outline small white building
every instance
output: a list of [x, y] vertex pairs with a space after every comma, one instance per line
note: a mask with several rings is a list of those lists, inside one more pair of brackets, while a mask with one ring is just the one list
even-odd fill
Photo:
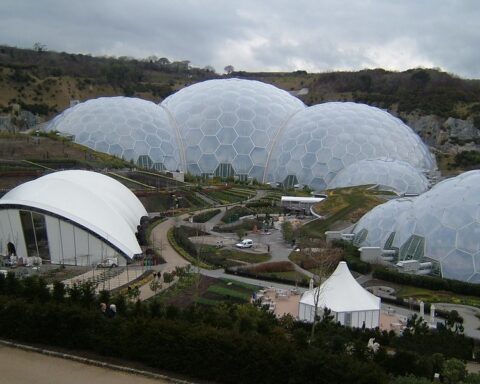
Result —
[[358, 327], [375, 328], [379, 326], [380, 318], [380, 311], [381, 299], [372, 294], [363, 288], [354, 278], [351, 274], [346, 263], [342, 261], [330, 277], [319, 287], [307, 291], [302, 295], [299, 305], [299, 317], [300, 321], [313, 322], [314, 319], [315, 307], [317, 307], [317, 315], [322, 316], [325, 308], [330, 309], [335, 321], [344, 326], [353, 327]]
[[310, 214], [310, 210], [313, 205], [322, 201], [325, 200], [325, 197], [308, 197], [286, 196], [281, 196], [281, 206], [286, 209], [298, 212], [302, 212], [304, 214]]

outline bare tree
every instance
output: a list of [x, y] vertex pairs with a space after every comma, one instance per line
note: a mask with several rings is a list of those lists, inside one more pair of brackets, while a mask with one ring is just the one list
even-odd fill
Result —
[[[330, 275], [334, 267], [338, 265], [338, 255], [333, 253], [322, 254], [320, 257], [315, 258], [312, 254], [312, 249], [310, 246], [310, 257], [315, 260], [317, 265], [315, 279], [317, 282], [317, 288], [314, 288], [313, 295], [314, 293], [314, 316], [311, 331], [310, 340], [313, 340], [316, 326], [320, 318], [318, 313], [321, 295], [324, 294], [325, 286], [321, 284], [323, 284], [327, 279]], [[323, 308], [325, 317], [327, 308]]]
[[224, 69], [224, 70], [227, 74], [228, 75], [229, 75], [234, 72], [234, 67], [231, 65], [227, 65]]
[[39, 42], [35, 42], [33, 46], [33, 50], [37, 52], [44, 52], [48, 49], [46, 49], [46, 45]]

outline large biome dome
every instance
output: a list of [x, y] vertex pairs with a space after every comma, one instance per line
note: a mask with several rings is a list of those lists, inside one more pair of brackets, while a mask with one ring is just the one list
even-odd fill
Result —
[[[101, 98], [87, 101], [68, 109], [50, 123], [47, 129], [73, 135], [77, 143], [133, 161], [140, 166], [160, 170], [180, 170], [196, 175], [255, 179], [260, 182], [278, 182], [290, 187], [297, 183], [324, 190], [342, 169], [362, 160], [384, 159], [408, 162], [413, 168], [407, 169], [392, 162], [384, 163], [382, 168], [393, 174], [401, 168], [411, 182], [407, 188], [416, 183], [417, 172], [435, 168], [435, 162], [427, 148], [413, 131], [398, 119], [379, 109], [360, 104], [331, 102], [307, 108], [300, 100], [274, 86], [251, 80], [224, 79], [207, 81], [189, 86], [168, 97], [159, 105], [143, 100], [123, 97]], [[378, 183], [388, 185], [403, 192], [403, 184], [379, 179]]]
[[[398, 261], [415, 259], [422, 262], [426, 261], [434, 264], [434, 272], [438, 272], [442, 277], [477, 283], [480, 283], [480, 199], [480, 171], [476, 170], [464, 173], [454, 178], [448, 179], [438, 184], [429, 191], [411, 200], [411, 204], [402, 204], [392, 201], [377, 207], [362, 218], [354, 228], [355, 238], [357, 245], [379, 246], [385, 249], [398, 249]], [[394, 221], [394, 224], [384, 224], [382, 220]], [[399, 209], [392, 209], [397, 204]], [[377, 231], [383, 231], [379, 236]]]
[[278, 181], [296, 177], [296, 182], [317, 189], [325, 189], [337, 174], [341, 170], [349, 165], [364, 159], [372, 159], [385, 158], [407, 162], [419, 170], [431, 170], [435, 168], [435, 162], [428, 150], [419, 137], [405, 124], [385, 111], [362, 104], [333, 102], [312, 106], [298, 113], [288, 122], [277, 145], [274, 149], [268, 168], [268, 181]]
[[305, 108], [302, 102], [288, 93], [273, 86], [257, 81], [234, 79], [212, 80], [192, 85], [168, 97], [161, 104], [172, 116], [177, 129], [180, 133], [184, 146], [186, 170], [194, 174], [214, 174], [221, 176], [241, 175], [259, 180], [263, 179], [266, 162], [275, 138], [282, 127], [293, 114]]

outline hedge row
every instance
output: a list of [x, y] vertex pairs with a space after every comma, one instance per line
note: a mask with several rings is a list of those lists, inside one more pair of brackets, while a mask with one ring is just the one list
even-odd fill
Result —
[[[439, 359], [432, 355], [439, 352], [447, 357], [468, 358], [472, 352], [472, 340], [446, 330], [435, 333], [426, 330], [420, 334], [410, 332], [402, 336], [376, 330], [344, 328], [327, 319], [317, 324], [315, 337], [309, 341], [309, 325], [288, 318], [278, 319], [271, 314], [249, 305], [238, 306], [194, 307], [182, 310], [170, 306], [166, 307], [157, 302], [128, 304], [122, 296], [110, 299], [106, 291], [95, 297], [92, 285], [66, 290], [62, 284], [55, 284], [53, 293], [48, 290], [44, 281], [33, 276], [19, 281], [10, 273], [6, 278], [0, 275], [0, 337], [26, 342], [44, 344], [93, 352], [143, 363], [152, 367], [219, 383], [360, 383], [385, 384], [389, 381], [387, 374], [402, 375], [411, 374], [431, 378], [436, 370], [432, 364]], [[398, 352], [392, 356], [383, 348], [373, 357], [366, 348], [367, 342], [372, 336], [384, 347], [394, 347]], [[97, 306], [101, 302], [117, 304], [117, 315], [113, 318], [104, 316]]]
[[219, 209], [213, 209], [215, 210], [210, 210], [197, 214], [193, 216], [193, 222], [198, 223], [204, 223], [206, 222], [221, 212], [221, 210]]
[[[228, 274], [232, 274], [236, 275], [255, 279], [260, 280], [275, 282], [283, 284], [292, 285], [294, 282], [291, 280], [283, 278], [271, 276], [260, 274], [253, 272], [238, 269], [234, 268], [226, 268], [225, 271]], [[308, 282], [304, 281], [298, 281], [297, 286], [308, 287]]]
[[407, 285], [434, 290], [440, 290], [453, 292], [458, 294], [476, 296], [480, 297], [480, 284], [475, 284], [453, 280], [430, 276], [423, 276], [408, 274], [382, 268], [374, 269], [373, 277], [383, 280], [404, 285]]

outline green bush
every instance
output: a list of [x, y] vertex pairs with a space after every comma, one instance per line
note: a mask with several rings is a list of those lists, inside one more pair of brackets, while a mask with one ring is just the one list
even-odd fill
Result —
[[222, 219], [223, 223], [231, 223], [237, 221], [241, 217], [247, 216], [253, 214], [253, 211], [245, 207], [240, 206], [236, 206], [232, 208], [227, 210], [224, 215]]
[[206, 222], [221, 212], [221, 210], [219, 209], [213, 209], [215, 210], [211, 210], [200, 213], [193, 216], [193, 222], [198, 223], [204, 223]]
[[379, 279], [396, 283], [398, 284], [407, 285], [434, 290], [439, 290], [448, 291], [463, 295], [480, 296], [480, 284], [476, 284], [430, 276], [424, 276], [407, 274], [385, 269], [386, 268], [376, 268], [373, 273], [373, 277]]

